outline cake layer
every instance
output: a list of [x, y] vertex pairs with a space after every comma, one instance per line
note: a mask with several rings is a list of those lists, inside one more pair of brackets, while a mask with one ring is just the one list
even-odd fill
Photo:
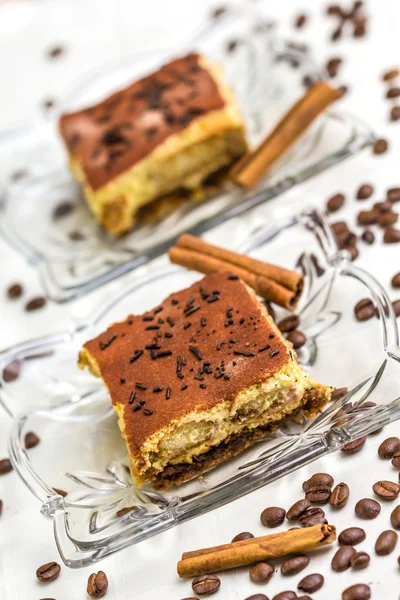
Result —
[[233, 434], [228, 438], [217, 445], [212, 447], [206, 452], [198, 455], [190, 462], [185, 462], [169, 465], [159, 473], [154, 475], [151, 480], [155, 489], [165, 489], [185, 482], [208, 470], [214, 466], [238, 454], [265, 437], [267, 433], [275, 430], [286, 417], [293, 416], [301, 409], [308, 416], [313, 416], [327, 401], [326, 390], [318, 390], [314, 389], [306, 391], [298, 408], [284, 415], [281, 420], [276, 419], [264, 425], [260, 425], [254, 428], [243, 428], [239, 433]]
[[163, 145], [154, 151], [150, 156], [128, 170], [100, 189], [94, 190], [87, 184], [84, 172], [78, 160], [72, 158], [70, 166], [73, 173], [82, 186], [91, 211], [97, 219], [110, 233], [118, 235], [132, 228], [135, 223], [138, 210], [155, 199], [180, 188], [188, 190], [197, 190], [209, 175], [230, 164], [246, 150], [246, 144], [241, 127], [227, 130], [198, 142], [177, 153], [165, 154]]

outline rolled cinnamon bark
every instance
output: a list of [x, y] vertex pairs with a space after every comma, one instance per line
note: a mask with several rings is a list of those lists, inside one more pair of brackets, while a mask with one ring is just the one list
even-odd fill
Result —
[[254, 150], [250, 152], [237, 162], [231, 171], [231, 177], [235, 183], [247, 189], [252, 188], [279, 157], [294, 143], [310, 124], [318, 116], [333, 102], [341, 96], [340, 90], [331, 87], [326, 81], [320, 81], [307, 90], [304, 96], [294, 105], [262, 143]]
[[275, 559], [290, 555], [309, 551], [334, 542], [336, 538], [336, 530], [333, 525], [322, 524], [311, 527], [293, 530], [232, 543], [193, 552], [184, 553], [177, 566], [179, 577], [194, 577], [204, 574], [217, 572], [222, 570], [240, 567], [262, 561]]
[[298, 291], [299, 287], [302, 289], [303, 285], [303, 275], [294, 271], [252, 258], [246, 255], [237, 253], [211, 244], [201, 238], [193, 236], [189, 234], [182, 234], [177, 240], [176, 245], [180, 247], [196, 251], [222, 260], [272, 280], [294, 291]]
[[300, 291], [295, 291], [288, 289], [272, 280], [220, 259], [198, 252], [177, 246], [175, 246], [169, 249], [169, 257], [171, 262], [202, 273], [206, 274], [218, 272], [230, 272], [237, 275], [259, 295], [269, 301], [291, 310], [295, 308], [300, 295]]

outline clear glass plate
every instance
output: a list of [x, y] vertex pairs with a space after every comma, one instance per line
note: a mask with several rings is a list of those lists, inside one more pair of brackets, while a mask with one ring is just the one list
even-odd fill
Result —
[[[299, 214], [287, 215], [267, 226], [259, 214], [254, 221], [238, 219], [237, 227], [243, 230], [240, 248], [255, 257], [293, 268], [298, 263], [304, 271], [306, 283], [299, 310], [308, 342], [299, 352], [301, 362], [314, 378], [324, 383], [349, 388], [348, 396], [329, 405], [315, 419], [290, 422], [238, 456], [178, 487], [164, 492], [155, 492], [149, 484], [140, 490], [134, 487], [127, 471], [126, 450], [107, 394], [100, 382], [76, 368], [77, 353], [84, 341], [96, 335], [112, 321], [124, 318], [130, 312], [139, 313], [157, 304], [170, 292], [188, 285], [201, 275], [169, 265], [165, 256], [153, 262], [150, 269], [129, 286], [125, 284], [100, 312], [87, 321], [76, 323], [64, 334], [35, 340], [2, 353], [0, 357], [0, 373], [12, 361], [19, 360], [22, 366], [20, 378], [12, 382], [2, 381], [0, 401], [15, 420], [10, 442], [10, 457], [22, 480], [41, 502], [43, 513], [53, 518], [55, 536], [62, 559], [70, 567], [84, 566], [242, 496], [295, 469], [339, 448], [349, 441], [374, 430], [400, 417], [400, 402], [397, 383], [400, 371], [399, 336], [394, 312], [386, 292], [370, 274], [351, 263], [346, 251], [338, 251], [325, 218], [315, 210], [306, 210]], [[379, 318], [360, 323], [354, 319], [353, 304], [366, 295], [374, 302]], [[24, 437], [27, 431], [36, 431], [42, 442], [27, 453], [24, 448]], [[52, 486], [66, 490], [69, 494], [63, 499]], [[307, 248], [299, 263], [300, 248]], [[318, 257], [318, 269], [312, 256]]]
[[[229, 185], [220, 193], [204, 202], [187, 202], [159, 221], [139, 225], [130, 233], [118, 239], [112, 237], [96, 224], [81, 196], [79, 188], [68, 171], [65, 153], [56, 132], [56, 114], [52, 122], [27, 130], [23, 136], [0, 148], [0, 155], [24, 157], [28, 170], [26, 177], [8, 182], [0, 199], [0, 234], [38, 268], [47, 295], [57, 302], [69, 301], [161, 255], [181, 231], [203, 232], [236, 215], [246, 212], [357, 152], [372, 142], [374, 137], [370, 129], [354, 117], [335, 108], [319, 117], [300, 139], [273, 168], [257, 190], [247, 194]], [[173, 51], [175, 55], [195, 49], [206, 54], [221, 63], [243, 109], [250, 140], [255, 143], [275, 126], [277, 121], [304, 92], [303, 80], [305, 76], [314, 81], [320, 77], [308, 54], [289, 43], [273, 38], [270, 30], [264, 30], [254, 8], [229, 14], [204, 29], [188, 46]], [[69, 94], [61, 105], [61, 112], [75, 109], [96, 101], [168, 60], [172, 54], [138, 56], [106, 64], [103, 68], [90, 75]], [[64, 200], [73, 201], [75, 210], [63, 219], [52, 220], [53, 210]]]

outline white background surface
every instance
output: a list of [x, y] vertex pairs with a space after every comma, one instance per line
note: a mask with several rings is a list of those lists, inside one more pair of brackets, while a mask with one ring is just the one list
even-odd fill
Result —
[[[0, 131], [36, 116], [44, 98], [58, 98], [88, 70], [113, 56], [176, 46], [188, 40], [217, 4], [211, 0], [197, 2], [181, 0], [95, 0], [91, 2], [44, 0], [20, 2], [15, 0], [0, 6]], [[347, 36], [335, 45], [328, 39], [336, 21], [324, 16], [325, 1], [315, 0], [305, 8], [311, 22], [299, 32], [292, 27], [294, 16], [306, 7], [297, 0], [281, 0], [271, 4], [266, 12], [277, 21], [279, 33], [311, 44], [315, 54], [322, 62], [335, 55], [345, 59], [337, 81], [350, 85], [350, 91], [341, 104], [373, 124], [378, 132], [391, 140], [390, 153], [376, 158], [368, 151], [303, 185], [271, 203], [271, 212], [282, 202], [298, 207], [312, 204], [322, 206], [331, 194], [342, 190], [350, 200], [361, 183], [372, 182], [376, 188], [375, 200], [381, 200], [385, 189], [399, 184], [400, 123], [388, 124], [389, 103], [383, 99], [384, 87], [378, 75], [387, 68], [400, 65], [400, 5], [398, 0], [370, 0], [367, 6], [370, 19], [368, 36], [360, 41]], [[351, 488], [351, 500], [346, 508], [336, 513], [329, 512], [329, 520], [341, 529], [352, 524], [362, 525], [353, 514], [354, 502], [363, 497], [372, 495], [372, 484], [379, 479], [397, 479], [397, 474], [390, 464], [377, 459], [376, 449], [380, 441], [399, 432], [399, 424], [393, 424], [379, 435], [371, 436], [361, 453], [353, 457], [331, 456], [219, 510], [122, 552], [95, 566], [106, 571], [111, 583], [106, 598], [122, 600], [176, 600], [192, 596], [190, 581], [179, 581], [175, 574], [177, 561], [182, 551], [226, 542], [243, 529], [260, 536], [266, 530], [259, 524], [259, 514], [268, 504], [288, 507], [301, 496], [301, 482], [313, 472], [327, 470], [339, 481], [347, 481]], [[62, 600], [85, 600], [87, 576], [95, 569], [72, 571], [64, 567], [58, 581], [44, 586], [36, 582], [35, 571], [40, 564], [57, 559], [51, 521], [40, 515], [38, 503], [13, 473], [0, 478], [0, 497], [5, 503], [0, 522], [0, 600], [37, 600], [46, 597]], [[324, 587], [313, 596], [320, 600], [340, 599], [342, 589], [353, 583], [371, 583], [373, 599], [397, 600], [400, 596], [398, 557], [400, 546], [387, 559], [374, 556], [373, 546], [379, 532], [389, 527], [390, 504], [383, 504], [381, 517], [364, 525], [369, 537], [359, 548], [371, 552], [372, 560], [368, 570], [335, 574], [330, 569], [331, 549], [312, 557], [309, 567], [300, 575], [285, 579], [277, 573], [269, 584], [262, 588], [250, 583], [247, 568], [222, 575], [221, 590], [213, 597], [225, 600], [243, 600], [252, 593], [263, 592], [270, 597], [285, 589], [294, 589], [303, 575], [321, 571], [327, 579]], [[36, 313], [24, 314], [21, 302], [0, 301], [1, 346], [5, 347], [27, 338], [58, 329], [73, 315], [101, 302], [101, 290], [76, 305], [59, 306], [51, 305]], [[0, 280], [2, 288], [15, 281], [23, 281], [27, 298], [41, 293], [35, 272], [0, 240]], [[400, 270], [400, 248], [396, 246], [379, 247], [363, 251], [358, 264], [369, 268], [388, 288], [391, 274]], [[10, 420], [0, 412], [0, 456], [5, 456]], [[46, 50], [56, 44], [65, 45], [67, 52], [57, 60], [46, 61]], [[350, 223], [361, 206], [349, 200], [346, 208], [338, 216], [350, 216]], [[353, 360], [363, 361], [361, 351]]]

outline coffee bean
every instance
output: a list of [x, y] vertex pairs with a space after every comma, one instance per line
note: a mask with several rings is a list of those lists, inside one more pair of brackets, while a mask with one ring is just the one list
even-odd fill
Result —
[[369, 498], [365, 498], [358, 501], [355, 506], [355, 513], [359, 518], [367, 520], [371, 520], [376, 518], [379, 514], [381, 510], [380, 504], [375, 500]]
[[32, 298], [32, 299], [26, 303], [25, 308], [26, 311], [29, 312], [40, 309], [46, 305], [46, 298], [40, 296]]
[[400, 315], [400, 299], [393, 302], [392, 301], [392, 306], [396, 317], [399, 317]]
[[277, 325], [280, 331], [283, 333], [289, 332], [294, 330], [298, 327], [300, 323], [300, 319], [297, 315], [293, 314], [281, 320]]
[[67, 492], [61, 489], [54, 487], [53, 488], [53, 489], [57, 494], [63, 496], [61, 497], [65, 497], [69, 494]]
[[400, 492], [400, 485], [391, 481], [381, 480], [373, 485], [373, 489], [374, 493], [384, 499], [391, 500], [396, 499]]
[[361, 185], [357, 192], [356, 197], [358, 200], [362, 200], [367, 199], [371, 197], [374, 191], [373, 185], [369, 184], [364, 184], [362, 185]]
[[389, 88], [386, 93], [386, 98], [389, 99], [400, 97], [400, 87], [396, 87]]
[[313, 506], [309, 508], [298, 518], [303, 526], [306, 521], [307, 523], [310, 518], [318, 517], [321, 518], [325, 517], [325, 513], [323, 509], [317, 506]]
[[394, 122], [398, 122], [396, 121], [400, 120], [400, 105], [395, 105], [397, 106], [393, 106], [390, 111], [390, 121]]
[[248, 532], [241, 532], [234, 537], [231, 542], [232, 543], [236, 542], [250, 539], [254, 538], [254, 535], [252, 533]]
[[[269, 600], [269, 598], [264, 594], [255, 594], [251, 596], [246, 598], [245, 600]], [[186, 599], [189, 600], [198, 600], [194, 598], [192, 599]]]
[[0, 460], [0, 476], [3, 475], [7, 474], [13, 470], [13, 467], [11, 461], [8, 458]]
[[266, 583], [270, 580], [274, 573], [274, 567], [271, 563], [265, 562], [259, 562], [251, 567], [249, 572], [250, 578], [253, 583]]
[[19, 298], [22, 294], [23, 293], [23, 289], [22, 285], [18, 283], [13, 283], [15, 284], [10, 285], [7, 290], [7, 295], [9, 299], [15, 299]]
[[298, 598], [295, 592], [287, 590], [279, 593], [272, 598], [272, 600], [291, 600], [295, 599], [297, 600]]
[[353, 546], [360, 543], [366, 539], [366, 534], [363, 528], [356, 527], [351, 527], [344, 530], [339, 534], [338, 539], [338, 543], [341, 545], [349, 545]]
[[281, 566], [281, 574], [284, 576], [289, 576], [296, 575], [302, 571], [302, 570], [308, 566], [310, 558], [306, 555], [302, 554], [297, 556], [292, 557], [284, 561], [284, 562]]
[[400, 288], [400, 272], [398, 273], [397, 273], [392, 277], [391, 282], [392, 287], [396, 288]]
[[371, 209], [373, 210], [364, 210], [359, 212], [357, 216], [357, 220], [360, 225], [367, 225], [376, 224], [378, 221], [379, 216], [379, 212], [375, 209]]
[[312, 600], [312, 598], [308, 595], [303, 595], [299, 596], [296, 596], [297, 600]]
[[286, 512], [283, 508], [277, 507], [268, 507], [262, 512], [260, 517], [261, 523], [265, 526], [272, 528], [276, 527], [282, 524], [285, 518]]
[[334, 482], [334, 480], [332, 476], [326, 473], [316, 473], [309, 479], [302, 483], [302, 487], [305, 492], [308, 492], [311, 487], [321, 485], [321, 486], [332, 487]]
[[329, 60], [328, 61], [326, 65], [326, 70], [330, 78], [333, 78], [337, 76], [339, 69], [339, 68], [342, 63], [342, 59], [338, 57], [336, 57]]
[[378, 454], [380, 458], [385, 459], [392, 458], [398, 448], [400, 448], [400, 439], [396, 437], [389, 437], [383, 441], [380, 445], [378, 449]]
[[345, 200], [345, 196], [343, 194], [339, 193], [328, 199], [326, 206], [327, 211], [330, 212], [335, 212], [340, 209], [343, 205]]
[[398, 539], [398, 534], [394, 531], [390, 530], [386, 530], [379, 535], [375, 544], [375, 549], [376, 553], [380, 556], [384, 556], [390, 554], [394, 549], [397, 543]]
[[16, 380], [19, 377], [21, 368], [21, 361], [16, 359], [12, 361], [5, 366], [3, 370], [3, 378], [6, 383], [9, 383]]
[[199, 595], [206, 594], [214, 593], [219, 589], [221, 582], [218, 576], [213, 574], [209, 575], [202, 575], [195, 578], [192, 582], [192, 588], [195, 593]]
[[307, 21], [307, 15], [303, 14], [299, 14], [296, 18], [294, 24], [297, 29], [303, 28]]
[[400, 241], [400, 230], [396, 229], [392, 227], [390, 227], [385, 230], [383, 240], [385, 244], [399, 243]]
[[373, 205], [373, 209], [377, 209], [379, 213], [391, 212], [393, 205], [393, 203], [388, 200], [378, 202]]
[[30, 449], [36, 446], [40, 443], [40, 438], [33, 432], [28, 432], [25, 436], [24, 440], [25, 446], [26, 449]]
[[347, 484], [343, 482], [341, 482], [333, 489], [329, 501], [331, 506], [335, 508], [341, 508], [346, 505], [347, 501], [348, 501], [350, 492], [349, 488]]
[[67, 216], [68, 216], [75, 210], [76, 206], [74, 202], [69, 200], [65, 200], [58, 204], [54, 209], [52, 213], [52, 219], [56, 221]]
[[368, 600], [371, 598], [371, 594], [369, 586], [365, 584], [356, 584], [352, 586], [343, 591], [342, 596], [342, 600]]
[[106, 593], [108, 588], [108, 580], [106, 575], [103, 571], [99, 571], [96, 575], [96, 573], [91, 574], [88, 579], [87, 592], [89, 596], [95, 598], [99, 598], [103, 597]]
[[287, 335], [287, 340], [293, 344], [293, 348], [295, 349], [299, 349], [300, 348], [306, 343], [307, 339], [305, 335], [302, 331], [298, 330], [294, 330]]
[[370, 245], [374, 243], [375, 239], [375, 237], [374, 233], [370, 230], [365, 230], [362, 235], [361, 237], [364, 242]]
[[399, 216], [398, 213], [392, 211], [391, 211], [380, 214], [378, 220], [378, 225], [382, 227], [388, 227], [392, 225], [397, 222]]
[[387, 195], [386, 193], [387, 200], [389, 200], [391, 202], [396, 202], [400, 201], [400, 187], [395, 187], [387, 190]]
[[394, 79], [400, 75], [400, 70], [396, 68], [384, 72], [382, 75], [382, 80], [385, 81], [389, 81], [393, 79]]
[[339, 40], [342, 36], [342, 26], [340, 25], [332, 32], [331, 37], [330, 36], [331, 41], [335, 41]]
[[366, 22], [364, 17], [361, 19], [357, 20], [353, 20], [353, 36], [356, 38], [364, 37], [366, 33]]
[[358, 321], [365, 321], [370, 319], [375, 316], [376, 313], [374, 304], [369, 298], [365, 298], [356, 303], [354, 308], [354, 312], [355, 316]]
[[332, 393], [331, 396], [331, 401], [334, 402], [343, 398], [348, 393], [348, 389], [347, 387], [344, 387], [340, 388], [335, 388]]
[[338, 572], [342, 572], [348, 569], [350, 566], [352, 558], [357, 554], [357, 552], [354, 547], [347, 545], [342, 545], [336, 552], [331, 562], [331, 566], [334, 571]]
[[400, 505], [398, 505], [392, 512], [390, 517], [391, 521], [392, 527], [397, 530], [400, 530]]
[[357, 238], [355, 234], [349, 230], [347, 231], [339, 234], [335, 234], [335, 238], [338, 245], [340, 249], [348, 249], [356, 246]]
[[60, 45], [56, 45], [49, 49], [47, 53], [47, 57], [51, 59], [57, 58], [61, 56], [65, 51], [65, 47], [64, 47]]
[[386, 139], [380, 138], [374, 142], [373, 147], [373, 154], [378, 155], [385, 153], [388, 149], [388, 143]]
[[319, 590], [323, 586], [324, 582], [324, 577], [320, 574], [314, 573], [316, 574], [311, 574], [303, 578], [298, 584], [297, 588], [308, 593], [313, 593]]
[[333, 223], [332, 222], [331, 227], [335, 235], [336, 236], [345, 234], [349, 232], [349, 228], [346, 222], [342, 221], [338, 221], [338, 222]]
[[364, 446], [366, 442], [367, 436], [362, 437], [347, 443], [341, 449], [341, 451], [347, 454], [354, 454], [359, 452]]
[[0, 498], [0, 517], [1, 517], [3, 509], [3, 502]]
[[323, 504], [328, 502], [331, 494], [331, 488], [327, 486], [318, 485], [320, 486], [312, 486], [306, 494], [306, 499], [312, 503]]
[[359, 252], [357, 248], [354, 246], [350, 246], [352, 247], [347, 248], [348, 253], [349, 251], [350, 256], [350, 260], [353, 261], [359, 256]]
[[308, 527], [312, 527], [316, 525], [324, 524], [328, 524], [328, 523], [327, 519], [323, 516], [316, 515], [314, 516], [306, 514], [300, 520], [301, 523], [304, 528]]
[[289, 509], [286, 514], [286, 518], [289, 520], [298, 520], [311, 505], [310, 501], [306, 499], [300, 499], [300, 500], [293, 504]]
[[397, 448], [393, 455], [391, 462], [392, 465], [396, 468], [400, 469], [400, 448]]
[[43, 583], [51, 582], [57, 579], [60, 573], [61, 569], [60, 565], [53, 561], [45, 564], [40, 567], [36, 570], [36, 575], [39, 581]]
[[368, 553], [363, 551], [359, 552], [358, 552], [352, 557], [351, 562], [351, 567], [356, 570], [360, 570], [365, 568], [369, 565], [370, 561], [370, 557]]

